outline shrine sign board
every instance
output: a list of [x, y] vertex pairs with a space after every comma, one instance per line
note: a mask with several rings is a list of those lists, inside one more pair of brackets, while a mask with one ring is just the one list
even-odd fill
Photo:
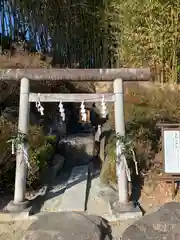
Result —
[[167, 128], [169, 129], [164, 128], [163, 131], [163, 143], [164, 161], [164, 170], [166, 174], [172, 174], [170, 175], [176, 174], [180, 174], [180, 128]]

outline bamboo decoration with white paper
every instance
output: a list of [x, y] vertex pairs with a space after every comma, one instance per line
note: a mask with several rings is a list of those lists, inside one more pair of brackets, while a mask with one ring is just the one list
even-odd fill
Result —
[[12, 155], [13, 155], [19, 151], [22, 151], [23, 155], [24, 158], [23, 158], [29, 169], [30, 167], [28, 156], [28, 147], [27, 147], [28, 145], [26, 141], [27, 141], [27, 136], [19, 132], [18, 132], [17, 136], [13, 136], [10, 140], [7, 141], [7, 143], [11, 143], [11, 147]]

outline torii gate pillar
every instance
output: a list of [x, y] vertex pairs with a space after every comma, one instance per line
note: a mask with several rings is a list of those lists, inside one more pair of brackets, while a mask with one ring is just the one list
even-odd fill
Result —
[[[121, 79], [115, 79], [113, 83], [114, 90], [114, 94], [115, 100], [114, 105], [115, 125], [116, 135], [125, 136], [125, 129], [124, 110], [124, 97], [123, 84], [123, 80]], [[127, 178], [125, 165], [123, 161], [122, 160], [119, 164], [119, 166], [117, 162], [116, 172], [118, 180], [118, 184], [120, 181], [121, 185], [120, 183], [121, 186], [118, 193], [119, 197], [119, 203], [124, 204], [124, 203], [128, 203], [128, 183]], [[117, 155], [117, 159], [118, 161], [118, 157]]]

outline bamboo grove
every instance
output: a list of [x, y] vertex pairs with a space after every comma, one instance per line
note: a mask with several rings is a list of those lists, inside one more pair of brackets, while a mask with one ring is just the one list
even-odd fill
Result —
[[155, 81], [164, 82], [168, 82], [173, 84], [178, 82], [180, 69], [180, 23], [179, 19], [180, 15], [180, 0], [175, 1], [171, 0], [94, 0], [41, 0], [37, 1], [17, 0], [1, 0], [1, 4], [0, 8], [1, 14], [1, 54], [8, 43], [17, 42], [19, 39], [28, 42], [28, 51], [39, 51], [47, 55], [51, 54], [55, 65], [59, 67], [76, 67], [87, 68], [135, 66], [150, 66], [156, 75]]

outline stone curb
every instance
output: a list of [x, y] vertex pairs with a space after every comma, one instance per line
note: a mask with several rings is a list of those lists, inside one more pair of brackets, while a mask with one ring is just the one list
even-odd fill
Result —
[[17, 221], [28, 220], [37, 220], [38, 218], [38, 216], [30, 216], [29, 213], [31, 211], [24, 211], [20, 213], [8, 213], [4, 212], [3, 214], [1, 211], [0, 216], [0, 223], [9, 222]]

